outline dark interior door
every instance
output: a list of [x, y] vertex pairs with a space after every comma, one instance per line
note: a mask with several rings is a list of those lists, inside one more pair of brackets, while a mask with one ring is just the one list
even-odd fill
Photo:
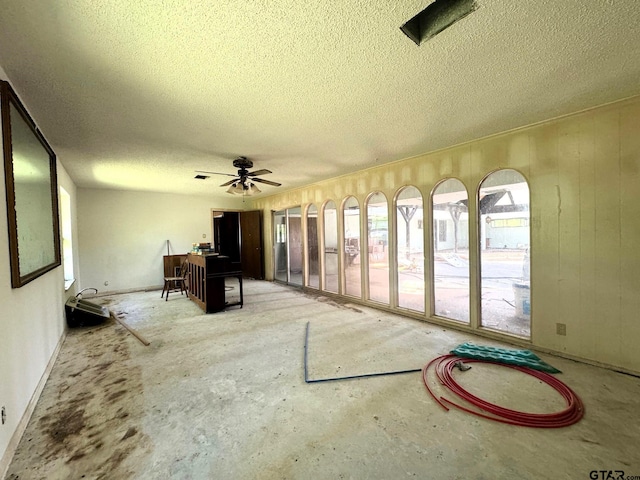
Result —
[[242, 268], [243, 276], [256, 279], [264, 279], [263, 243], [262, 232], [262, 211], [239, 211], [241, 239], [240, 245], [241, 249]]

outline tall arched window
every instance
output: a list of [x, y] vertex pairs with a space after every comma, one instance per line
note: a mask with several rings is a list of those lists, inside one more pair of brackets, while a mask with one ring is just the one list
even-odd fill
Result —
[[369, 196], [366, 203], [367, 227], [368, 267], [369, 299], [382, 303], [389, 304], [389, 280], [388, 237], [388, 209], [387, 200], [384, 194], [380, 192], [376, 192]]
[[323, 289], [329, 292], [338, 293], [338, 276], [339, 272], [338, 263], [338, 256], [340, 251], [338, 243], [338, 223], [337, 208], [335, 202], [330, 200], [325, 205], [323, 211], [324, 225], [324, 284]]
[[345, 200], [343, 208], [344, 234], [343, 248], [344, 256], [343, 262], [345, 286], [345, 294], [358, 297], [362, 297], [361, 272], [361, 248], [362, 248], [360, 236], [360, 209], [358, 201], [355, 197], [351, 196]]
[[397, 218], [396, 234], [398, 289], [398, 306], [420, 312], [424, 312], [425, 308], [424, 255], [424, 220], [423, 199], [419, 190], [413, 186], [408, 186], [401, 189], [396, 195], [395, 206], [398, 213]]
[[467, 190], [460, 180], [449, 178], [439, 183], [433, 191], [431, 198], [433, 225], [433, 287], [434, 297], [433, 313], [439, 316], [468, 323], [470, 319], [469, 246], [469, 231], [468, 198]]
[[307, 209], [306, 221], [307, 239], [307, 285], [314, 288], [319, 288], [319, 251], [318, 246], [319, 242], [318, 231], [318, 212], [316, 207], [314, 204], [310, 204]]
[[512, 169], [497, 170], [486, 176], [479, 186], [478, 201], [481, 284], [481, 326], [488, 328], [529, 338], [531, 317], [529, 270], [530, 225], [530, 197], [528, 184], [523, 175]]

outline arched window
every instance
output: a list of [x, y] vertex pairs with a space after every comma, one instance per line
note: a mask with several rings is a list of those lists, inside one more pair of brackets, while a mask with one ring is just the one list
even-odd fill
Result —
[[307, 241], [307, 285], [314, 288], [319, 288], [319, 250], [318, 246], [319, 242], [318, 231], [318, 212], [316, 207], [314, 204], [310, 204], [307, 209], [306, 219]]
[[530, 197], [528, 184], [523, 175], [512, 169], [497, 170], [486, 176], [480, 185], [478, 192], [478, 211], [480, 254], [481, 288], [481, 326], [488, 328], [529, 338], [531, 317], [529, 270], [530, 225]]
[[433, 254], [432, 258], [433, 266], [433, 296], [434, 300], [433, 311], [434, 315], [468, 323], [470, 319], [469, 246], [469, 231], [468, 198], [467, 190], [460, 180], [449, 178], [439, 183], [433, 191], [431, 198], [433, 225]]
[[423, 199], [419, 190], [413, 186], [408, 186], [401, 189], [396, 195], [395, 206], [398, 213], [396, 231], [396, 250], [398, 282], [398, 306], [420, 312], [424, 312], [425, 308], [424, 255], [424, 220]]
[[325, 205], [323, 210], [324, 228], [324, 282], [323, 289], [329, 292], [338, 293], [338, 256], [340, 251], [338, 243], [338, 225], [337, 208], [335, 202], [330, 200]]
[[376, 192], [369, 196], [366, 203], [367, 227], [368, 267], [369, 299], [382, 303], [389, 304], [389, 260], [388, 256], [389, 252], [388, 241], [388, 209], [387, 200], [384, 194], [380, 192]]
[[362, 297], [361, 272], [361, 248], [362, 248], [360, 236], [360, 209], [358, 201], [355, 197], [351, 196], [345, 200], [343, 208], [344, 234], [343, 249], [344, 255], [343, 262], [345, 286], [344, 294], [358, 297]]

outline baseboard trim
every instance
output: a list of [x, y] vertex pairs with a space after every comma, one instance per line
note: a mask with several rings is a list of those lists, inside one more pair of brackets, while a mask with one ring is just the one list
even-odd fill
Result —
[[127, 289], [103, 291], [96, 293], [91, 293], [83, 294], [83, 298], [87, 299], [107, 296], [124, 294], [131, 293], [142, 292], [159, 291], [163, 289], [163, 285], [151, 285], [153, 286], [142, 287], [138, 287]]
[[0, 478], [4, 479], [10, 464], [12, 460], [18, 445], [24, 433], [34, 411], [41, 394], [53, 368], [65, 339], [67, 335], [67, 330], [65, 329], [59, 340], [57, 345], [38, 384], [16, 429], [13, 434], [5, 452], [0, 461]]

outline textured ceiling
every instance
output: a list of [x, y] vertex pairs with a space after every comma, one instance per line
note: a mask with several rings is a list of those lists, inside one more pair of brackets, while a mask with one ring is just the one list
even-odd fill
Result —
[[283, 183], [281, 187], [260, 186], [264, 195], [456, 144], [640, 93], [640, 2], [636, 0], [477, 0], [479, 9], [418, 48], [398, 27], [429, 5], [430, 0], [351, 0], [304, 2], [298, 0], [248, 1], [139, 0], [0, 0], [0, 64], [77, 186], [214, 195], [227, 195], [217, 186], [229, 177], [194, 180], [195, 170], [236, 173], [231, 161], [240, 154], [254, 161], [254, 168], [273, 170], [263, 178]]

